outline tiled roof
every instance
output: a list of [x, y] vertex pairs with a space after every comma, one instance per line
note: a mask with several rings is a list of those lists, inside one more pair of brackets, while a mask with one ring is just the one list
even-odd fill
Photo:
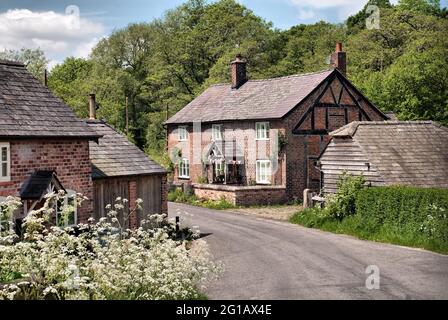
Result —
[[87, 122], [89, 127], [103, 137], [99, 139], [98, 143], [90, 141], [90, 157], [92, 165], [92, 177], [97, 178], [142, 175], [159, 174], [166, 173], [166, 170], [152, 160], [143, 152], [126, 138], [103, 121], [89, 120]]
[[249, 81], [236, 90], [231, 88], [231, 84], [214, 85], [209, 88], [166, 122], [168, 124], [199, 122], [210, 122], [230, 120], [237, 120], [278, 119], [283, 117], [305, 98], [335, 70], [326, 70], [320, 72], [263, 80], [259, 80]]
[[23, 64], [15, 62], [0, 60], [0, 137], [74, 137], [94, 139], [98, 138], [98, 135], [90, 129], [85, 122], [77, 118], [72, 110], [59, 99], [54, 96], [50, 91], [33, 76], [28, 72]]
[[448, 188], [448, 129], [436, 123], [428, 121], [418, 121], [414, 122], [354, 122], [330, 134], [334, 137], [352, 137], [361, 147], [368, 159], [376, 168], [386, 183], [390, 185], [410, 185], [424, 187], [443, 187]]

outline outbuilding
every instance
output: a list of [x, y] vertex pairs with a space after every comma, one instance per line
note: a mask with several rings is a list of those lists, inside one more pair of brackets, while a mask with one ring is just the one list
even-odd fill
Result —
[[432, 121], [417, 121], [411, 122], [387, 121], [385, 122], [354, 122], [331, 133], [332, 140], [320, 157], [318, 164], [322, 174], [322, 188], [324, 193], [336, 193], [340, 175], [344, 172], [357, 176], [363, 175], [370, 186], [404, 185], [428, 188], [435, 187], [448, 188], [448, 128]]
[[144, 200], [141, 205], [143, 210], [138, 210], [136, 214], [127, 219], [119, 217], [123, 226], [134, 228], [140, 225], [140, 221], [144, 219], [143, 215], [167, 213], [167, 171], [151, 159], [123, 135], [118, 132], [104, 121], [91, 119], [87, 121], [88, 127], [102, 137], [97, 142], [90, 143], [90, 158], [92, 166], [94, 218], [104, 217], [107, 212], [105, 208], [108, 204], [114, 205], [118, 197], [129, 199], [130, 210], [134, 209], [136, 199]]

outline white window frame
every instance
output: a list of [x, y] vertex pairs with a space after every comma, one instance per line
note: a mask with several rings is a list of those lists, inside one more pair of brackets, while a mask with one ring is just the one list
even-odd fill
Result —
[[189, 159], [185, 158], [184, 158], [180, 161], [179, 168], [179, 178], [182, 179], [190, 179], [190, 163]]
[[269, 122], [257, 122], [255, 126], [256, 136], [256, 140], [259, 141], [268, 141], [270, 136], [269, 132], [270, 130], [270, 126]]
[[77, 226], [78, 222], [78, 216], [77, 218], [78, 213], [78, 209], [76, 201], [76, 192], [72, 190], [66, 190], [66, 194], [64, 197], [64, 207], [68, 206], [69, 202], [68, 204], [69, 199], [74, 201], [74, 223], [69, 225], [68, 221], [64, 221], [64, 224], [62, 225], [59, 224], [59, 216], [60, 214], [58, 206], [56, 204], [56, 225], [62, 228], [74, 227]]
[[[11, 181], [11, 163], [10, 148], [10, 144], [6, 142], [0, 142], [0, 182], [7, 182]], [[3, 177], [3, 165], [6, 164], [7, 169], [7, 175]], [[6, 157], [7, 157], [6, 161], [2, 159], [3, 153], [3, 149], [6, 148]]]
[[225, 176], [225, 167], [226, 169], [225, 165], [226, 165], [224, 161], [223, 162], [219, 162], [215, 163], [215, 173], [216, 177], [220, 176], [221, 175], [221, 171]]
[[[256, 163], [256, 183], [259, 184], [271, 184], [272, 169], [272, 165], [270, 160], [257, 160]], [[265, 169], [265, 172], [261, 171]]]
[[212, 127], [212, 141], [222, 141], [223, 139], [223, 125], [221, 124], [213, 124]]
[[189, 136], [188, 131], [188, 126], [179, 126], [178, 129], [178, 140], [181, 141], [188, 141]]

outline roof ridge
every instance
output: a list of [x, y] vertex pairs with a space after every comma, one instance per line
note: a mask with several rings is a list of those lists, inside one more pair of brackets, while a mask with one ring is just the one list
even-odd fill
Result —
[[435, 122], [430, 120], [418, 120], [414, 121], [357, 121], [358, 123], [358, 125], [401, 125], [418, 124], [422, 124], [420, 125], [427, 124], [435, 124]]
[[248, 82], [258, 82], [271, 81], [287, 79], [292, 78], [298, 78], [306, 76], [314, 75], [332, 71], [335, 69], [324, 69], [326, 70], [321, 70], [319, 71], [306, 73], [296, 74], [278, 77], [274, 77], [270, 78], [262, 79], [249, 80]]
[[415, 121], [355, 121], [335, 130], [329, 134], [332, 136], [349, 136], [353, 137], [357, 131], [360, 126], [369, 126], [384, 125], [388, 126], [421, 125], [432, 125], [448, 131], [448, 128], [437, 122], [429, 120], [419, 120]]
[[0, 59], [0, 65], [16, 66], [19, 67], [25, 67], [25, 64], [21, 62], [17, 61], [10, 60], [4, 59]]
[[[292, 78], [296, 78], [306, 76], [314, 75], [332, 71], [335, 69], [326, 69], [324, 70], [323, 70], [312, 72], [305, 73], [295, 74], [284, 76], [274, 77], [263, 79], [250, 79], [246, 82], [256, 82], [273, 81], [287, 79]], [[229, 82], [225, 83], [220, 83], [212, 84], [208, 87], [214, 87], [228, 85], [232, 85], [230, 84], [232, 83]]]

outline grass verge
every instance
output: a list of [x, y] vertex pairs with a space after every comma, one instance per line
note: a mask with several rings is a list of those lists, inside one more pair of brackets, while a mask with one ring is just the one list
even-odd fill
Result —
[[290, 223], [301, 225], [305, 227], [312, 228], [339, 234], [344, 234], [353, 236], [359, 239], [405, 246], [424, 249], [443, 254], [448, 254], [448, 243], [435, 239], [428, 238], [426, 235], [413, 232], [400, 230], [393, 226], [385, 224], [380, 227], [374, 232], [365, 229], [363, 225], [362, 220], [358, 214], [346, 217], [341, 220], [331, 217], [325, 215], [321, 209], [307, 209], [293, 215], [290, 219]]

